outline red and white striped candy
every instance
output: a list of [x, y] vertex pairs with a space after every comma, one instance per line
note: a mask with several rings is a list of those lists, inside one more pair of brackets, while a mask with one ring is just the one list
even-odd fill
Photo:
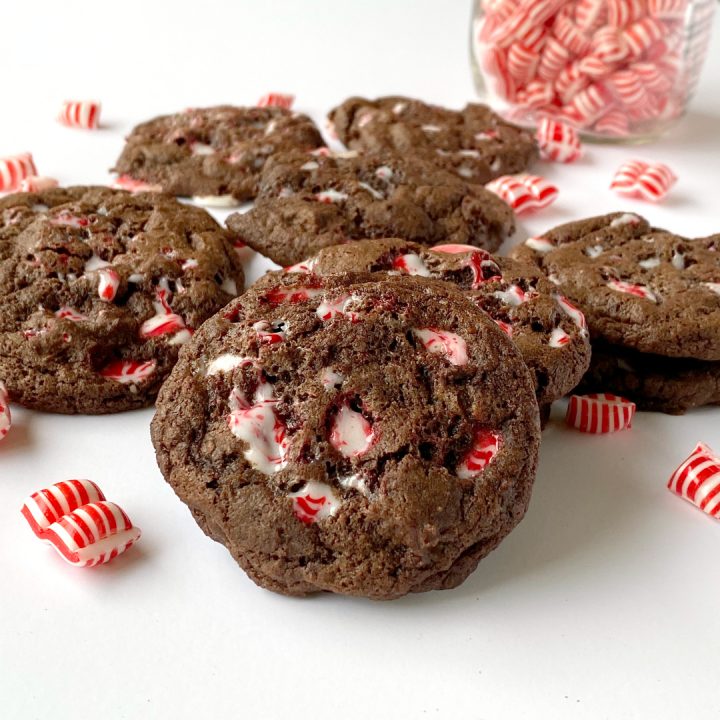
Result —
[[616, 395], [604, 393], [596, 394], [595, 393], [581, 396], [572, 395], [569, 401], [565, 420], [568, 425], [582, 432], [596, 434], [602, 434], [609, 433], [630, 428], [637, 406], [632, 402]]
[[669, 167], [660, 163], [647, 163], [640, 161], [630, 161], [623, 164], [616, 173], [610, 186], [612, 190], [621, 195], [640, 198], [654, 202], [662, 200], [678, 179]]
[[109, 562], [130, 548], [141, 536], [141, 530], [134, 526], [125, 512], [117, 504], [106, 501], [99, 501], [84, 505], [62, 517], [48, 528], [45, 535], [45, 540], [52, 545], [69, 564], [79, 567], [90, 567]]
[[716, 519], [720, 519], [720, 460], [706, 444], [699, 442], [691, 454], [675, 471], [668, 482], [669, 489]]
[[102, 301], [112, 302], [116, 295], [120, 281], [119, 275], [115, 269], [109, 267], [105, 267], [98, 270], [98, 295]]
[[551, 118], [543, 117], [539, 122], [536, 135], [542, 158], [558, 162], [569, 163], [578, 159], [582, 153], [579, 135], [575, 129], [566, 124]]
[[516, 43], [511, 46], [508, 52], [507, 61], [507, 67], [509, 72], [516, 81], [520, 83], [526, 83], [530, 81], [534, 75], [539, 61], [537, 53], [535, 50], [528, 48], [520, 43]]
[[9, 394], [5, 385], [4, 382], [0, 381], [0, 440], [4, 438], [8, 433], [11, 427], [11, 413], [9, 405]]
[[15, 156], [8, 156], [0, 159], [0, 191], [5, 192], [19, 189], [22, 181], [29, 177], [36, 176], [37, 172], [31, 153], [23, 153]]
[[512, 101], [515, 96], [515, 82], [509, 71], [507, 57], [499, 48], [493, 47], [489, 47], [482, 54], [480, 58], [480, 63], [493, 92], [505, 100]]
[[607, 20], [609, 25], [617, 28], [621, 28], [644, 17], [645, 13], [645, 4], [644, 0], [606, 0], [607, 8]]
[[139, 332], [140, 338], [147, 339], [173, 333], [177, 333], [187, 329], [184, 319], [179, 315], [173, 312], [167, 301], [168, 292], [163, 289], [158, 289], [156, 294], [157, 300], [153, 302], [156, 314], [150, 318], [144, 321], [140, 328]]
[[575, 55], [585, 55], [591, 48], [592, 42], [590, 37], [577, 26], [575, 22], [567, 16], [562, 14], [557, 17], [554, 25], [553, 30], [555, 36], [562, 46]]
[[59, 184], [57, 180], [49, 177], [31, 176], [21, 181], [19, 189], [23, 192], [29, 192], [36, 193], [57, 187]]
[[689, 4], [689, 0], [647, 0], [648, 13], [657, 18], [664, 20], [682, 20], [685, 16]]
[[526, 89], [518, 92], [516, 97], [516, 101], [519, 106], [532, 109], [538, 109], [546, 106], [552, 101], [554, 94], [552, 83], [537, 80], [532, 82], [527, 85]]
[[674, 84], [671, 74], [662, 71], [657, 64], [649, 62], [637, 62], [630, 65], [629, 69], [637, 75], [641, 80], [645, 88], [650, 92], [663, 95], [670, 91]]
[[658, 302], [657, 296], [646, 286], [613, 279], [607, 282], [607, 286], [612, 290], [648, 300], [654, 303]]
[[72, 479], [67, 481], [63, 481], [33, 493], [25, 502], [20, 511], [38, 538], [44, 539], [50, 526], [64, 516], [89, 503], [104, 501], [105, 497], [100, 488], [93, 482], [89, 480]]
[[619, 33], [617, 29], [610, 26], [604, 26], [596, 31], [592, 39], [592, 54], [600, 59], [610, 63], [620, 62], [626, 58], [628, 54], [624, 36]]
[[291, 94], [272, 93], [268, 93], [260, 98], [257, 103], [257, 107], [278, 107], [286, 109], [290, 109], [294, 102], [295, 96]]
[[597, 132], [621, 137], [629, 134], [630, 127], [628, 115], [621, 110], [612, 110], [595, 123], [594, 128]]
[[97, 129], [99, 125], [99, 119], [101, 106], [100, 103], [93, 101], [65, 101], [62, 105], [58, 118], [61, 123], [70, 127], [74, 127], [86, 129]]
[[488, 183], [485, 187], [502, 199], [519, 214], [536, 210], [546, 207], [553, 203], [558, 195], [558, 188], [539, 176], [525, 175], [517, 175], [515, 176], [502, 176]]
[[574, 13], [575, 21], [579, 28], [586, 31], [591, 31], [598, 28], [606, 20], [606, 6], [604, 0], [578, 0], [575, 4]]
[[302, 522], [309, 525], [327, 518], [335, 514], [340, 506], [341, 502], [333, 492], [331, 487], [321, 482], [312, 481], [307, 483], [298, 491], [287, 496], [293, 499], [293, 511], [296, 517]]
[[631, 70], [622, 70], [612, 73], [606, 80], [607, 84], [613, 92], [615, 96], [621, 104], [627, 107], [636, 107], [642, 105], [647, 104], [649, 100], [648, 93], [642, 80], [638, 74]]
[[542, 52], [538, 69], [538, 74], [541, 79], [548, 81], [553, 81], [560, 73], [570, 59], [571, 55], [570, 51], [555, 38], [550, 37], [547, 41]]
[[431, 328], [413, 328], [413, 333], [430, 353], [444, 355], [450, 364], [458, 366], [467, 364], [468, 360], [466, 341], [460, 336], [455, 333], [446, 330]]
[[472, 446], [467, 452], [456, 469], [456, 473], [459, 478], [466, 479], [474, 478], [483, 472], [485, 468], [489, 465], [497, 454], [502, 444], [502, 436], [499, 432], [483, 428], [475, 432]]
[[156, 361], [115, 360], [109, 363], [100, 370], [100, 375], [111, 380], [124, 384], [138, 384], [145, 380], [153, 374], [156, 368]]
[[653, 45], [658, 41], [662, 39], [666, 32], [664, 25], [659, 21], [651, 17], [646, 17], [625, 28], [622, 33], [622, 37], [629, 53], [633, 57], [639, 57]]
[[570, 106], [575, 111], [581, 120], [581, 124], [586, 127], [592, 124], [601, 116], [607, 112], [612, 103], [612, 98], [608, 90], [602, 84], [594, 83], [580, 91], [575, 97]]

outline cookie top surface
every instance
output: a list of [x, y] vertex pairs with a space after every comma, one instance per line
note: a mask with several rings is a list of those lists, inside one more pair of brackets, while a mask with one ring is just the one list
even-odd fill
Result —
[[469, 184], [425, 162], [383, 155], [359, 156], [353, 153], [334, 155], [315, 152], [280, 155], [269, 162], [261, 180], [261, 196], [250, 212], [232, 214], [227, 224], [254, 249], [282, 265], [297, 263], [328, 246], [369, 237], [400, 237], [429, 245], [447, 242], [470, 244], [494, 251], [515, 229], [514, 213], [502, 200], [480, 186]]
[[[516, 344], [529, 368], [534, 379], [538, 401], [542, 406], [570, 392], [578, 383], [587, 369], [590, 358], [589, 340], [584, 318], [536, 266], [503, 257], [494, 257], [482, 250], [462, 245], [448, 245], [429, 248], [401, 239], [386, 238], [369, 240], [326, 248], [310, 259], [281, 272], [306, 273], [323, 276], [349, 272], [387, 273], [436, 278], [453, 284], [479, 307], [486, 311]], [[279, 272], [273, 272], [261, 279], [262, 283], [274, 283]]]
[[38, 193], [20, 193], [0, 199], [0, 378], [5, 379], [14, 401], [46, 411], [96, 413], [117, 411], [149, 404], [175, 361], [180, 347], [203, 321], [237, 295], [244, 283], [243, 270], [228, 233], [200, 208], [184, 205], [169, 196], [153, 193], [136, 194], [100, 187], [69, 187]]
[[282, 277], [275, 286], [252, 288], [203, 325], [190, 342], [160, 394], [152, 434], [161, 471], [207, 532], [225, 544], [252, 579], [267, 588], [294, 595], [322, 590], [390, 599], [435, 583], [440, 588], [446, 575], [470, 552], [473, 558], [465, 574], [520, 520], [528, 502], [539, 442], [538, 412], [528, 371], [515, 347], [495, 324], [449, 285], [409, 276], [391, 281], [353, 276], [326, 278]]
[[627, 213], [616, 213], [566, 224], [529, 241], [512, 253], [514, 257], [534, 260], [558, 287], [585, 312], [592, 338], [639, 351], [672, 357], [720, 360], [720, 235], [699, 239], [688, 239], [651, 226], [640, 216]]
[[295, 149], [307, 150], [324, 144], [319, 132], [309, 117], [282, 108], [217, 106], [199, 109], [189, 109], [180, 113], [158, 117], [136, 126], [128, 137], [114, 171], [138, 180], [158, 185], [165, 191], [175, 195], [214, 199], [216, 203], [226, 200], [230, 205], [255, 198], [259, 176], [266, 161], [273, 153]]
[[357, 97], [350, 98], [330, 112], [329, 117], [339, 139], [348, 147], [368, 153], [391, 152], [419, 157], [448, 170], [470, 182], [484, 184], [499, 176], [518, 173], [527, 169], [539, 155], [532, 133], [505, 121], [485, 105], [469, 104], [459, 112], [400, 96], [373, 100]]

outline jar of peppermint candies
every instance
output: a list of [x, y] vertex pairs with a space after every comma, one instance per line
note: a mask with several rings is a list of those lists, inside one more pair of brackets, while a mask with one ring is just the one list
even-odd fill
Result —
[[550, 116], [574, 126], [587, 137], [602, 140], [642, 140], [658, 136], [683, 114], [695, 89], [707, 49], [716, 0], [475, 0], [471, 29], [471, 56], [476, 86], [489, 103], [508, 119], [520, 124], [533, 125], [538, 118]]

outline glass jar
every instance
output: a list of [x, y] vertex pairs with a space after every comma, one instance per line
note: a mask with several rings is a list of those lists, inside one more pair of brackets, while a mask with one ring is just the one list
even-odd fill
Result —
[[475, 0], [471, 29], [471, 61], [477, 91], [506, 119], [532, 127], [539, 117], [551, 116], [575, 126], [587, 139], [638, 141], [655, 138], [682, 116], [695, 89], [708, 46], [716, 0]]

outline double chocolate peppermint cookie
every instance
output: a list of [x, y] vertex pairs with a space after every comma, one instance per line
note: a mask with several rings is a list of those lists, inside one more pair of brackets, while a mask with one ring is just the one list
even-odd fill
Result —
[[135, 127], [127, 139], [126, 145], [114, 168], [114, 172], [157, 186], [166, 192], [181, 196], [191, 196], [199, 202], [216, 205], [235, 205], [256, 197], [259, 176], [267, 159], [274, 153], [295, 149], [308, 150], [324, 144], [319, 132], [309, 117], [278, 107], [246, 107], [218, 106], [201, 109], [190, 109], [177, 114], [158, 117]]
[[417, 157], [453, 173], [470, 182], [484, 184], [497, 177], [525, 171], [539, 155], [532, 133], [505, 121], [485, 105], [469, 104], [460, 111], [451, 110], [404, 97], [386, 97], [375, 100], [352, 97], [330, 112], [329, 119], [338, 137], [347, 147], [370, 154], [391, 152], [400, 155]]
[[429, 248], [401, 239], [377, 239], [326, 248], [312, 258], [279, 272], [268, 273], [259, 283], [272, 285], [282, 273], [305, 273], [322, 276], [351, 272], [381, 273], [391, 277], [406, 275], [436, 278], [451, 283], [458, 288], [476, 305], [488, 313], [505, 333], [515, 342], [531, 372], [539, 404], [546, 406], [574, 389], [588, 368], [590, 353], [588, 334], [582, 313], [569, 302], [536, 266], [503, 257], [494, 257], [482, 250], [464, 245], [442, 245]]
[[583, 385], [587, 389], [623, 393], [645, 408], [677, 413], [699, 404], [718, 402], [716, 363], [720, 362], [720, 236], [692, 240], [652, 227], [638, 215], [617, 213], [567, 224], [529, 241], [514, 253], [516, 257], [532, 258], [558, 287], [584, 311], [589, 326], [593, 348], [599, 348]]
[[151, 433], [162, 473], [208, 535], [225, 545], [249, 576], [262, 587], [295, 596], [324, 590], [379, 599], [396, 598], [410, 592], [453, 587], [461, 582], [522, 518], [527, 507], [536, 466], [539, 440], [538, 410], [529, 374], [515, 346], [490, 318], [447, 284], [408, 276], [390, 280], [360, 275], [340, 277], [280, 277], [275, 285], [252, 288], [203, 325], [186, 348], [159, 397]]
[[251, 211], [231, 215], [227, 223], [249, 246], [281, 265], [297, 263], [328, 246], [374, 237], [399, 237], [427, 245], [442, 243], [463, 243], [494, 250], [515, 230], [514, 213], [502, 200], [482, 187], [470, 184], [425, 162], [394, 156], [359, 156], [353, 152], [333, 156], [324, 151], [311, 154], [297, 153], [279, 156], [268, 163], [260, 182], [261, 196]]
[[169, 196], [152, 193], [136, 194], [99, 187], [73, 187], [37, 193], [20, 193], [0, 199], [0, 372], [14, 401], [32, 408], [63, 413], [100, 413], [115, 412], [150, 404], [194, 329], [242, 290], [244, 281], [242, 268], [229, 236], [204, 210], [180, 204]]

